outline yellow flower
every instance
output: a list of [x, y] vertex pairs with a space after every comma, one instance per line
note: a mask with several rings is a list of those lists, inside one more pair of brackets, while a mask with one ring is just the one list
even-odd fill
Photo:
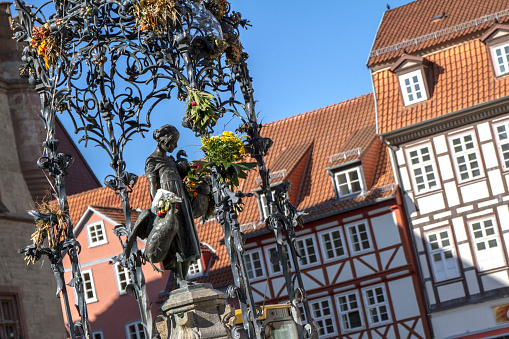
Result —
[[38, 54], [41, 56], [45, 55], [46, 49], [46, 40], [42, 40], [44, 41], [38, 46]]

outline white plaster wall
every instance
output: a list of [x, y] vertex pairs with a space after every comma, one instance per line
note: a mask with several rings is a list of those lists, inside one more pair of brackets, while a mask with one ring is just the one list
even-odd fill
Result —
[[437, 154], [440, 154], [448, 151], [447, 146], [446, 140], [444, 135], [441, 135], [434, 138], [433, 139], [434, 144]]
[[446, 155], [438, 157], [438, 161], [439, 169], [441, 175], [441, 179], [445, 181], [446, 180], [454, 178], [454, 174], [450, 160], [449, 155]]
[[389, 213], [377, 217], [371, 218], [375, 240], [378, 248], [381, 249], [397, 244], [401, 243], [401, 239], [399, 233], [395, 213]]
[[435, 338], [446, 338], [464, 335], [470, 332], [480, 332], [497, 326], [494, 317], [492, 307], [498, 305], [509, 303], [509, 298], [499, 299], [494, 301], [477, 304], [473, 304], [448, 311], [440, 312], [431, 314], [431, 324], [434, 332]]
[[[351, 266], [350, 262], [346, 262], [337, 280], [335, 281], [340, 282], [344, 282], [353, 279], [353, 275]], [[328, 274], [330, 279], [333, 279], [337, 272], [337, 271], [338, 270], [334, 271], [334, 268], [329, 268], [328, 266], [327, 271]]]
[[398, 248], [398, 250], [389, 267], [389, 269], [390, 269], [406, 265], [407, 263], [404, 253], [403, 248]]
[[418, 252], [420, 252], [424, 250], [423, 241], [422, 235], [421, 234], [420, 229], [417, 228], [413, 229], [413, 230], [415, 242]]
[[408, 172], [406, 168], [401, 168], [400, 171], [400, 175], [402, 183], [402, 186], [403, 190], [412, 190], [412, 188]]
[[482, 146], [481, 144], [482, 154], [486, 168], [489, 168], [498, 167], [498, 162], [496, 153], [494, 145], [492, 142], [484, 144]]
[[473, 184], [466, 185], [460, 188], [461, 193], [463, 201], [466, 203], [477, 200], [489, 197], [489, 193], [487, 185], [485, 181], [481, 181]]
[[449, 207], [452, 207], [460, 204], [460, 201], [457, 189], [456, 184], [455, 182], [449, 182], [444, 184], [444, 188], [446, 195], [447, 200]]
[[509, 209], [507, 205], [502, 205], [497, 207], [497, 210], [500, 221], [500, 224], [502, 231], [508, 230], [509, 228]]
[[490, 127], [489, 122], [487, 122], [477, 125], [478, 135], [479, 138], [481, 142], [489, 140], [493, 139], [492, 138], [491, 131]]
[[[306, 274], [301, 274], [302, 279], [305, 290], [307, 291], [318, 288], [322, 287], [324, 286], [321, 284], [326, 284], [325, 283], [325, 279], [323, 273], [324, 272], [320, 269], [317, 270], [307, 271]], [[313, 277], [320, 282], [323, 283], [319, 284], [314, 280], [310, 278], [307, 274], [308, 274]]]
[[405, 159], [403, 150], [400, 148], [395, 152], [397, 159], [398, 165], [405, 165], [406, 162]]
[[269, 288], [267, 287], [266, 289], [266, 285], [269, 283], [266, 281], [261, 281], [263, 282], [251, 283], [252, 287], [257, 290], [261, 292], [259, 293], [254, 290], [253, 291], [253, 297], [255, 302], [260, 302], [264, 300], [264, 295], [260, 293], [265, 293], [265, 290], [267, 294], [266, 298], [269, 298], [270, 296]]
[[[353, 261], [357, 277], [361, 277], [375, 273], [373, 270], [361, 262], [355, 259]], [[367, 262], [368, 264], [372, 265], [372, 267], [376, 269], [376, 261], [374, 265], [373, 265], [366, 260], [367, 258], [368, 260], [370, 256], [364, 256], [363, 255], [362, 260]]]
[[425, 254], [421, 254], [423, 255], [419, 255], [419, 257], [421, 268], [422, 274], [424, 279], [430, 278], [431, 276], [431, 275], [428, 268], [427, 261], [427, 255]]
[[445, 208], [445, 203], [441, 192], [437, 194], [434, 194], [426, 197], [420, 198], [417, 199], [419, 211], [421, 214], [425, 214], [441, 210]]
[[481, 276], [482, 284], [483, 282], [483, 287], [485, 291], [501, 288], [509, 286], [509, 278], [506, 271], [500, 271], [502, 272], [497, 272]]
[[480, 292], [479, 285], [477, 278], [477, 274], [476, 271], [472, 270], [470, 271], [466, 271], [465, 273], [465, 277], [467, 284], [469, 292], [471, 295], [476, 294]]
[[505, 190], [502, 177], [500, 170], [496, 169], [488, 172], [488, 176], [493, 196], [494, 195], [502, 194], [505, 193]]
[[460, 281], [455, 283], [448, 284], [446, 285], [438, 286], [437, 289], [439, 298], [441, 302], [443, 302], [454, 299], [460, 298], [465, 296], [463, 285]]
[[459, 259], [463, 266], [463, 268], [467, 268], [475, 266], [474, 265], [474, 264], [472, 256], [470, 249], [470, 245], [468, 243], [465, 243], [458, 245], [459, 257]]
[[412, 280], [410, 277], [404, 278], [389, 282], [388, 285], [393, 302], [394, 312], [397, 320], [401, 320], [407, 318], [417, 316], [419, 315], [419, 309], [417, 301], [415, 294], [416, 294]]
[[427, 296], [428, 296], [429, 302], [431, 305], [436, 304], [436, 302], [434, 290], [433, 290], [431, 281], [427, 281], [426, 283], [425, 281], [425, 285]]

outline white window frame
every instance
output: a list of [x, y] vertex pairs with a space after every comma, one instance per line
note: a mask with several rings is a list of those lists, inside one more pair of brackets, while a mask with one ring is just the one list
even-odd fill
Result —
[[[255, 281], [266, 277], [266, 275], [264, 265], [264, 259], [262, 253], [262, 251], [257, 249], [258, 250], [252, 250], [244, 252], [244, 260], [246, 264], [246, 270], [248, 274], [248, 277], [250, 281]], [[253, 256], [255, 253], [258, 254], [260, 265], [261, 273], [262, 271], [261, 275], [257, 275], [256, 272], [256, 268], [253, 267], [254, 259], [253, 261]], [[252, 271], [253, 277], [250, 277], [249, 274], [248, 265], [251, 264], [253, 269]], [[248, 256], [249, 260], [246, 258]]]
[[[97, 331], [93, 331], [92, 334], [91, 339], [104, 339], [104, 335], [103, 330], [95, 330]], [[98, 335], [100, 336], [96, 338], [97, 335]]]
[[[91, 223], [86, 225], [87, 234], [89, 247], [90, 248], [102, 245], [108, 243], [105, 226], [103, 220], [99, 220], [101, 221], [93, 222]], [[91, 234], [91, 227], [92, 229], [93, 227], [95, 232], [98, 225], [99, 227], [100, 232], [101, 231], [103, 235], [103, 239], [101, 240], [93, 240], [93, 236]]]
[[191, 262], [191, 263], [188, 270], [187, 278], [195, 278], [199, 277], [203, 275], [203, 269], [201, 261], [201, 258], [200, 258], [195, 261]]
[[[433, 150], [431, 143], [427, 143], [412, 147], [406, 150], [408, 165], [415, 194], [421, 194], [433, 191], [441, 188], [441, 184], [439, 178]], [[423, 149], [427, 149], [428, 153], [423, 153]], [[433, 175], [434, 180], [429, 177], [429, 175]], [[424, 185], [424, 188], [420, 189], [421, 185]], [[434, 186], [430, 185], [434, 182], [435, 182]], [[421, 173], [415, 173], [419, 171]]]
[[[97, 292], [96, 292], [92, 269], [82, 269], [81, 272], [82, 277], [83, 281], [84, 297], [86, 303], [89, 304], [93, 303], [98, 301], [97, 296]], [[85, 278], [86, 273], [87, 274], [88, 274], [90, 278], [91, 289], [86, 286], [87, 282]], [[91, 291], [93, 295], [92, 297], [89, 297], [87, 291]]]
[[[297, 257], [300, 264], [299, 266], [303, 268], [315, 265], [320, 262], [319, 257], [319, 253], [318, 248], [316, 244], [314, 235], [307, 236], [303, 236], [296, 239], [296, 252], [301, 255]], [[314, 256], [314, 262], [312, 260]], [[310, 245], [309, 240], [311, 243]]]
[[[120, 266], [120, 262], [119, 264], [118, 262], [114, 264], [114, 269], [115, 277], [117, 285], [117, 289], [120, 295], [127, 294], [126, 289], [121, 287], [122, 282], [123, 282], [120, 278], [120, 273], [124, 273], [126, 277], [126, 287], [132, 282], [128, 269]], [[122, 272], [119, 271], [122, 270]]]
[[[424, 234], [426, 244], [427, 243], [430, 265], [432, 269], [435, 282], [444, 281], [460, 277], [460, 273], [456, 248], [452, 234], [451, 228], [442, 228]], [[434, 261], [435, 256], [440, 256], [443, 268], [444, 276], [440, 277], [438, 268], [440, 268]], [[443, 233], [446, 233], [450, 244], [446, 245], [443, 241]], [[436, 240], [430, 240], [431, 236], [435, 236]], [[432, 246], [435, 241], [438, 246]]]
[[[363, 296], [366, 313], [368, 319], [368, 323], [372, 326], [377, 326], [391, 322], [390, 306], [384, 284], [372, 286], [362, 289]], [[370, 303], [371, 298], [368, 295], [369, 291], [373, 293], [375, 299], [373, 304]], [[382, 309], [385, 308], [385, 312], [387, 316], [387, 320], [382, 320], [381, 317], [383, 312]], [[380, 302], [377, 297], [380, 295], [376, 293], [381, 290], [381, 295], [384, 300]], [[373, 316], [379, 317], [379, 321], [374, 321]], [[375, 314], [371, 313], [374, 309]]]
[[[483, 165], [479, 150], [475, 131], [471, 130], [467, 132], [448, 136], [448, 138], [450, 149], [450, 153], [453, 160], [458, 183], [462, 183], [481, 178], [484, 176]], [[465, 142], [465, 137], [470, 136], [472, 140], [473, 148], [466, 150], [466, 144], [471, 142]], [[457, 159], [463, 157], [466, 162], [465, 165], [459, 163]], [[472, 169], [471, 165], [475, 160], [477, 163], [478, 168]], [[462, 151], [456, 151], [455, 147], [459, 146], [462, 146]], [[475, 155], [476, 160], [469, 159], [472, 154]], [[460, 145], [453, 143], [458, 139], [460, 140]], [[467, 174], [468, 178], [462, 178], [463, 173]], [[479, 174], [474, 176], [475, 170], [479, 170]], [[459, 166], [465, 166], [466, 170], [462, 170]]]
[[[351, 255], [356, 255], [373, 251], [374, 250], [370, 232], [370, 228], [367, 220], [363, 220], [353, 223], [345, 225], [345, 231], [349, 246]], [[359, 236], [361, 232], [359, 229], [360, 225], [364, 225], [366, 234], [368, 239], [360, 240], [359, 243], [362, 247], [357, 251], [354, 246], [355, 245], [354, 234], [351, 233], [350, 229], [355, 229], [358, 236]], [[365, 246], [364, 242], [366, 241], [368, 242], [368, 247], [363, 247]]]
[[[348, 251], [347, 249], [348, 245], [342, 227], [335, 228], [325, 231], [318, 233], [319, 241], [321, 248], [324, 262], [330, 262], [340, 260], [348, 256]], [[339, 241], [342, 245], [337, 248], [334, 243], [335, 241], [332, 234], [337, 232], [339, 235]], [[330, 241], [332, 257], [328, 256], [329, 251], [326, 247], [326, 241]], [[337, 254], [338, 248], [342, 248], [343, 254]], [[324, 239], [325, 235], [329, 237], [329, 240]]]
[[[337, 335], [336, 321], [332, 302], [330, 297], [320, 298], [321, 299], [309, 300], [308, 302], [311, 314], [317, 325], [320, 327], [318, 331], [320, 338], [328, 338], [333, 337]], [[329, 313], [330, 314], [325, 315], [324, 312], [327, 308]], [[329, 320], [328, 326], [323, 326], [323, 324]], [[332, 332], [327, 332], [330, 331], [330, 325], [333, 328]], [[328, 307], [324, 308], [324, 303], [326, 303]], [[325, 333], [321, 334], [322, 329]], [[319, 316], [316, 314], [320, 314]]]
[[[503, 75], [504, 75], [509, 73], [509, 53], [504, 54], [503, 56], [504, 50], [505, 48], [509, 49], [509, 42], [506, 41], [492, 46], [490, 46], [491, 54], [491, 56], [494, 70], [497, 77]], [[496, 52], [497, 49], [501, 49], [502, 53], [503, 54], [499, 57]], [[505, 71], [500, 71], [500, 66], [501, 66], [505, 67]], [[502, 58], [502, 63], [499, 62], [499, 58]], [[505, 60], [504, 58], [505, 55]]]
[[[136, 320], [125, 324], [124, 327], [125, 331], [126, 339], [132, 339], [131, 335], [134, 334], [136, 337], [136, 339], [142, 339], [142, 336], [139, 334], [142, 333], [143, 334], [143, 338], [145, 337], [142, 322], [141, 320]], [[130, 328], [129, 327], [134, 325], [135, 327], [135, 332], [133, 333], [130, 332]]]
[[[353, 290], [348, 292], [339, 294], [335, 296], [336, 303], [338, 312], [338, 317], [342, 333], [346, 333], [355, 332], [366, 328], [364, 322], [362, 302], [360, 298], [357, 290]], [[346, 327], [345, 320], [350, 321], [349, 314], [354, 312], [358, 312], [359, 317], [361, 325], [357, 327]], [[340, 298], [346, 298], [347, 304], [348, 309], [344, 310], [341, 305]], [[355, 308], [351, 307], [351, 302], [355, 302], [358, 306]], [[353, 297], [354, 295], [355, 301], [350, 300], [352, 295]], [[346, 319], [343, 318], [345, 315]]]
[[[271, 261], [271, 254], [273, 250], [277, 252], [277, 244], [272, 244], [266, 247], [265, 248], [265, 252], [267, 260], [266, 261], [269, 268], [270, 274], [271, 276], [275, 275], [279, 275], [283, 273], [283, 269], [279, 263], [273, 265]], [[283, 244], [285, 247], [287, 256], [287, 260], [289, 264], [290, 270], [292, 267], [292, 263], [293, 265], [291, 254], [285, 241]], [[279, 267], [277, 271], [274, 270], [274, 266], [275, 266]]]
[[[405, 107], [406, 106], [428, 100], [427, 96], [426, 87], [421, 69], [419, 69], [398, 76], [401, 91]], [[420, 88], [416, 89], [416, 84]], [[419, 94], [422, 97], [418, 98]]]
[[[502, 244], [500, 240], [497, 223], [494, 216], [490, 216], [474, 220], [468, 222], [468, 227], [470, 232], [477, 263], [477, 267], [479, 271], [485, 271], [505, 266], [506, 264], [504, 252], [502, 248]], [[487, 221], [491, 221], [491, 226], [487, 226]], [[477, 224], [479, 228], [474, 229]], [[484, 248], [480, 250], [481, 245]]]
[[[351, 168], [344, 170], [338, 171], [334, 171], [333, 175], [334, 177], [334, 182], [335, 188], [338, 198], [342, 198], [360, 194], [365, 191], [365, 185], [363, 173], [361, 166], [357, 167]], [[344, 186], [346, 184], [344, 183], [339, 184], [338, 177], [345, 174], [347, 188], [349, 193], [341, 194], [340, 190], [340, 186]], [[350, 175], [348, 175], [352, 172], [356, 172], [359, 180], [351, 180]], [[359, 182], [360, 190], [353, 191], [352, 183]]]
[[[502, 168], [506, 170], [509, 169], [509, 120], [503, 121], [493, 125], [493, 132], [495, 136], [497, 143], [500, 160], [502, 164]], [[505, 138], [502, 140], [500, 135], [505, 133]], [[499, 131], [499, 127], [504, 127], [504, 131]]]

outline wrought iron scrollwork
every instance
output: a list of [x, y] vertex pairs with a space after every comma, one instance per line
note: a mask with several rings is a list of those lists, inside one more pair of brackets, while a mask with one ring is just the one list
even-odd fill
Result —
[[[265, 166], [264, 157], [272, 145], [272, 140], [260, 136], [261, 125], [257, 122], [252, 84], [245, 60], [249, 56], [243, 51], [238, 31], [251, 25], [238, 12], [232, 11], [227, 1], [211, 0], [168, 0], [165, 4], [165, 15], [151, 21], [143, 13], [152, 2], [137, 0], [52, 0], [38, 9], [20, 0], [15, 0], [20, 19], [14, 28], [16, 40], [29, 44], [24, 48], [20, 73], [34, 85], [41, 98], [41, 116], [47, 132], [47, 139], [44, 145], [47, 154], [39, 160], [39, 165], [54, 178], [56, 196], [63, 217], [68, 226], [65, 241], [60, 241], [56, 249], [38, 249], [31, 246], [24, 249], [25, 254], [37, 260], [43, 254], [50, 257], [60, 291], [66, 301], [67, 317], [71, 325], [69, 306], [63, 288], [62, 255], [69, 254], [72, 265], [72, 284], [78, 295], [78, 307], [81, 320], [77, 324], [85, 338], [90, 333], [78, 260], [79, 246], [74, 238], [69, 215], [64, 180], [73, 159], [57, 152], [58, 142], [54, 136], [54, 121], [57, 113], [68, 113], [85, 146], [90, 142], [104, 149], [110, 158], [110, 165], [114, 173], [105, 179], [105, 185], [120, 195], [126, 224], [116, 229], [123, 252], [112, 261], [129, 269], [132, 282], [128, 289], [137, 299], [147, 338], [152, 338], [153, 327], [142, 267], [144, 260], [135, 243], [128, 253], [122, 237], [130, 237], [133, 225], [129, 196], [138, 177], [126, 171], [124, 148], [129, 141], [149, 131], [151, 113], [158, 104], [175, 97], [192, 105], [189, 97], [198, 93], [213, 94], [209, 104], [214, 106], [219, 117], [229, 114], [239, 117], [243, 124], [237, 129], [250, 137], [246, 148], [257, 163], [262, 182], [261, 188], [271, 210], [266, 224], [274, 231], [280, 260], [285, 275], [295, 321], [302, 331], [296, 295], [306, 295], [295, 290], [282, 241], [283, 233], [288, 241], [298, 286], [303, 289], [298, 266], [294, 227], [302, 223], [302, 216], [284, 196], [288, 186], [282, 186], [273, 201], [269, 180], [269, 171]], [[225, 244], [232, 263], [234, 282], [228, 293], [239, 298], [245, 330], [250, 338], [263, 339], [264, 329], [259, 319], [261, 313], [252, 296], [244, 256], [244, 237], [237, 220], [240, 202], [251, 195], [233, 191], [221, 181], [217, 168], [211, 171], [216, 220], [221, 223], [225, 236]], [[183, 125], [202, 137], [211, 135], [216, 122], [197, 127], [189, 117], [183, 116]], [[303, 296], [306, 316], [311, 325], [310, 336], [317, 339], [316, 329]], [[235, 96], [238, 87], [243, 95], [240, 101]], [[70, 324], [71, 337], [78, 335]], [[52, 4], [53, 14], [45, 16]]]

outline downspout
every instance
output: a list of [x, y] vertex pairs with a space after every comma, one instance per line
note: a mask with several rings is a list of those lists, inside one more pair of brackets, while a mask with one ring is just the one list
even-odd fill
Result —
[[385, 144], [390, 151], [391, 162], [395, 176], [396, 181], [401, 191], [401, 197], [402, 195], [404, 213], [410, 228], [411, 239], [414, 255], [416, 259], [416, 262], [418, 273], [419, 278], [425, 301], [426, 314], [428, 321], [430, 333], [433, 338], [433, 329], [431, 321], [431, 316], [429, 306], [429, 297], [427, 292], [422, 274], [421, 264], [415, 241], [414, 233], [411, 224], [411, 219], [406, 207], [404, 196], [405, 193], [401, 183], [402, 183], [399, 171], [399, 166], [396, 155], [395, 151], [395, 147], [387, 143], [382, 136], [379, 136], [381, 142]]

